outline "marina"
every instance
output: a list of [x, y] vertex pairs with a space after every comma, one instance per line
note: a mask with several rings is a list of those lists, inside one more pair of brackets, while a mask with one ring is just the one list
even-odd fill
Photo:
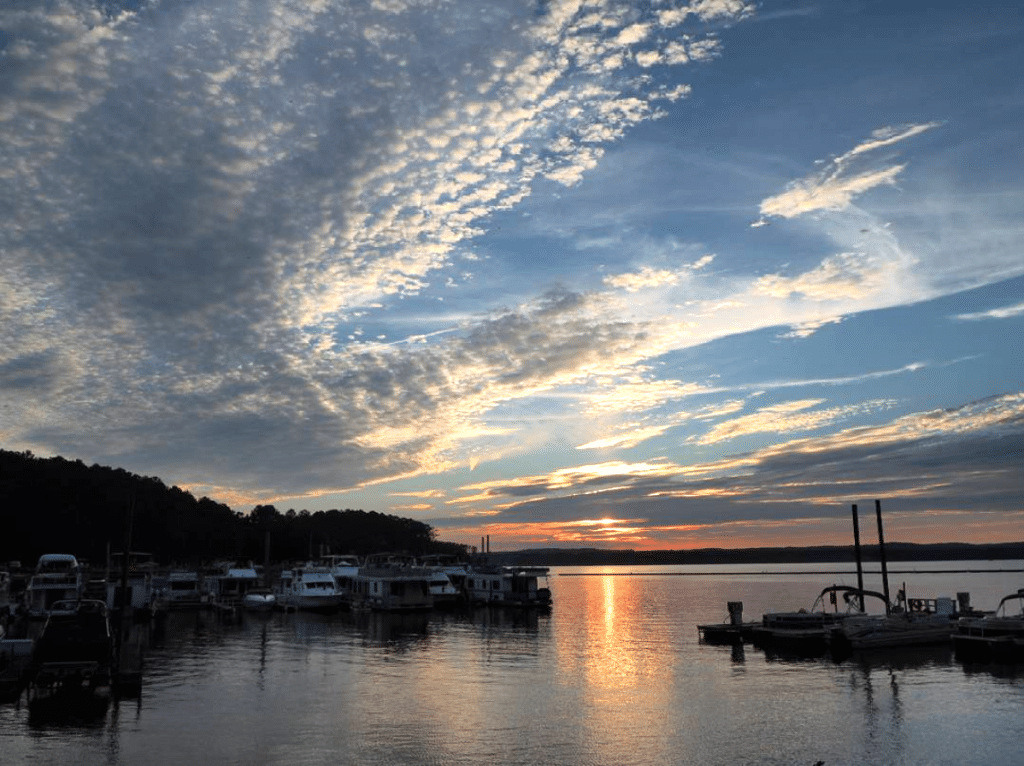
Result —
[[[145, 654], [141, 686], [132, 696], [102, 687], [61, 707], [52, 694], [24, 695], [0, 704], [0, 734], [11, 762], [173, 766], [201, 762], [245, 763], [260, 766], [295, 764], [480, 764], [498, 761], [519, 766], [559, 763], [570, 766], [655, 763], [857, 765], [866, 763], [953, 764], [976, 762], [977, 751], [963, 731], [984, 732], [986, 759], [1013, 763], [1024, 704], [1024, 667], [1011, 663], [963, 661], [949, 644], [853, 653], [849, 658], [801, 657], [739, 645], [715, 645], [702, 641], [696, 626], [715, 623], [730, 596], [750, 614], [783, 613], [813, 602], [821, 590], [819, 578], [790, 565], [746, 575], [718, 575], [712, 567], [662, 567], [631, 577], [612, 567], [553, 568], [549, 583], [554, 607], [548, 610], [485, 606], [400, 614], [367, 611], [238, 613], [228, 619], [213, 609], [170, 610], [162, 621], [132, 625], [129, 642], [141, 636]], [[947, 573], [919, 577], [920, 592], [971, 591], [973, 604], [992, 611], [1004, 594], [1016, 592], [1021, 572], [960, 575], [952, 562], [930, 567]], [[1022, 569], [1021, 562], [1000, 562], [1000, 568]], [[850, 570], [837, 579], [856, 582]], [[869, 586], [878, 573], [866, 572]]]

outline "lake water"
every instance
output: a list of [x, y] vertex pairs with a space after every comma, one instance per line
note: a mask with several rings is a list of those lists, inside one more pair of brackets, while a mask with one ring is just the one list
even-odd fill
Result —
[[[726, 601], [743, 600], [748, 621], [769, 610], [809, 609], [822, 586], [857, 582], [844, 565], [813, 565], [553, 568], [550, 582], [555, 606], [542, 614], [486, 609], [424, 616], [271, 614], [224, 622], [211, 613], [175, 613], [150, 648], [140, 697], [117, 700], [101, 695], [73, 705], [19, 702], [0, 705], [0, 764], [229, 765], [468, 764], [599, 766], [652, 765], [816, 764], [1024, 764], [1024, 667], [961, 664], [946, 647], [846, 659], [785, 660], [749, 646], [733, 648], [700, 644], [696, 624], [726, 620]], [[890, 563], [892, 591], [906, 581], [909, 597], [933, 597], [969, 591], [975, 607], [993, 609], [999, 598], [1024, 586], [1022, 572], [948, 573], [952, 569], [1024, 569], [1024, 562]], [[881, 589], [877, 575], [868, 575], [864, 586]]]

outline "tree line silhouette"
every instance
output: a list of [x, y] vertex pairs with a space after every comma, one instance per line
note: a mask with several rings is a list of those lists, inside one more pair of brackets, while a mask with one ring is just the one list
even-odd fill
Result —
[[156, 477], [139, 476], [124, 470], [57, 457], [41, 458], [30, 453], [0, 450], [0, 562], [17, 560], [30, 567], [42, 553], [70, 553], [99, 565], [103, 563], [108, 551], [123, 551], [130, 540], [130, 550], [150, 552], [161, 563], [197, 563], [222, 559], [263, 560], [269, 540], [269, 556], [274, 561], [300, 560], [324, 552], [365, 554], [384, 551], [403, 551], [411, 553], [466, 553], [466, 546], [437, 540], [434, 528], [421, 521], [364, 510], [280, 511], [272, 505], [260, 505], [247, 515], [206, 497], [199, 498]]

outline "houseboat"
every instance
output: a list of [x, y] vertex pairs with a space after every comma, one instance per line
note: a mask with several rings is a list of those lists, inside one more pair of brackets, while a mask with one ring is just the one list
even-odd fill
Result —
[[468, 570], [465, 589], [470, 604], [522, 607], [549, 607], [552, 602], [551, 593], [547, 585], [549, 568], [543, 567], [490, 566], [475, 566]]
[[336, 591], [341, 598], [341, 606], [346, 607], [350, 605], [354, 579], [358, 574], [361, 563], [360, 557], [354, 555], [326, 554], [310, 565], [324, 568], [334, 577]]
[[192, 570], [173, 570], [166, 575], [166, 579], [159, 578], [157, 582], [160, 592], [160, 600], [163, 606], [171, 610], [200, 609], [207, 605], [209, 599], [201, 588], [201, 579], [198, 571]]
[[287, 609], [322, 612], [336, 612], [342, 605], [342, 597], [336, 586], [334, 576], [325, 566], [307, 566], [282, 571], [276, 595], [279, 604]]
[[[129, 552], [126, 563], [123, 553], [118, 552], [111, 555], [105, 579], [105, 603], [110, 612], [126, 607], [134, 619], [143, 620], [153, 617], [158, 609], [157, 601], [156, 564], [151, 554], [136, 552]], [[122, 591], [123, 584], [127, 586], [127, 591]]]
[[[449, 603], [454, 604], [464, 603], [468, 600], [466, 594], [466, 579], [468, 575], [469, 567], [468, 563], [451, 554], [430, 554], [419, 557], [419, 564], [432, 572], [444, 574], [451, 584], [451, 588], [439, 584], [432, 584], [431, 588], [437, 608], [445, 608]], [[450, 591], [454, 591], [455, 595], [454, 601], [448, 595]]]
[[365, 609], [390, 612], [406, 612], [427, 611], [433, 608], [430, 584], [432, 573], [425, 568], [416, 565], [414, 558], [395, 554], [379, 554], [369, 557], [354, 579], [350, 602], [353, 609]]
[[241, 605], [246, 594], [252, 589], [259, 585], [259, 575], [251, 563], [240, 562], [234, 563], [224, 562], [211, 569], [203, 578], [203, 590], [211, 602], [220, 606], [233, 607]]
[[76, 557], [70, 554], [44, 554], [39, 559], [34, 573], [29, 581], [26, 591], [26, 605], [30, 619], [45, 619], [48, 615], [51, 607], [55, 602], [78, 599], [81, 594], [82, 584], [82, 572]]

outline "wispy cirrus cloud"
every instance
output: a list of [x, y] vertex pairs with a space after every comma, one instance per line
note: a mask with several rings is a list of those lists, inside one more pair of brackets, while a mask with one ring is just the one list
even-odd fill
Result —
[[974, 312], [955, 315], [953, 318], [960, 321], [979, 321], [993, 319], [1000, 319], [1011, 318], [1024, 315], [1024, 302], [996, 308], [980, 312]]
[[836, 211], [846, 209], [855, 197], [877, 186], [895, 184], [897, 176], [906, 168], [905, 164], [890, 164], [884, 167], [859, 167], [864, 155], [882, 148], [891, 146], [937, 126], [938, 122], [882, 128], [875, 131], [869, 139], [828, 162], [822, 171], [791, 183], [786, 191], [763, 200], [760, 207], [762, 219], [773, 217], [791, 218], [817, 211]]
[[874, 401], [853, 405], [820, 409], [813, 409], [826, 401], [822, 399], [806, 399], [762, 407], [753, 413], [719, 423], [702, 436], [693, 437], [693, 441], [702, 445], [712, 444], [748, 435], [769, 433], [778, 434], [816, 430], [866, 412], [876, 411], [894, 405], [891, 401]]

